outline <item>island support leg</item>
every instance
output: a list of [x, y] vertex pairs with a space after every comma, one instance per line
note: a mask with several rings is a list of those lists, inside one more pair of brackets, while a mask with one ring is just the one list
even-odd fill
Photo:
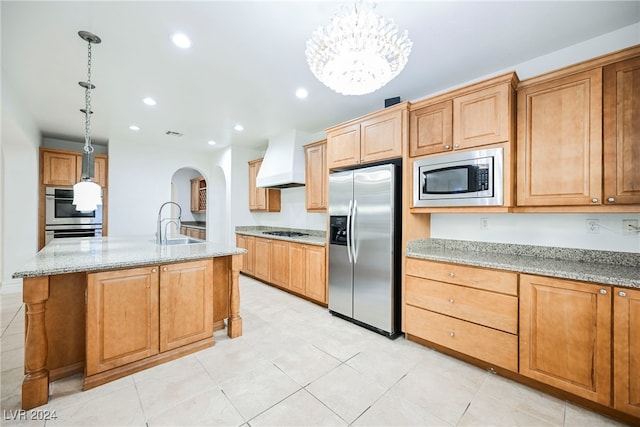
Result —
[[23, 279], [23, 302], [25, 303], [26, 315], [25, 346], [24, 345], [25, 358], [24, 362], [25, 374], [22, 386], [22, 409], [28, 410], [48, 403], [49, 381], [49, 373], [46, 367], [48, 348], [45, 321], [46, 305], [49, 295], [49, 276], [44, 277], [28, 278]]
[[231, 281], [230, 286], [230, 296], [229, 294], [230, 304], [229, 309], [230, 313], [228, 321], [227, 333], [230, 338], [235, 338], [242, 335], [242, 319], [239, 313], [240, 302], [239, 281], [239, 272], [242, 266], [242, 255], [231, 255], [231, 268], [230, 277]]

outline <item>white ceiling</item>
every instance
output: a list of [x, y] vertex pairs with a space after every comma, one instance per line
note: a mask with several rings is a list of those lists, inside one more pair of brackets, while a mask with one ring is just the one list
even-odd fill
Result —
[[[294, 128], [312, 133], [382, 108], [386, 98], [400, 96], [402, 100], [417, 99], [640, 21], [640, 1], [471, 2], [435, 1], [380, 1], [376, 10], [408, 31], [414, 45], [406, 68], [395, 80], [372, 94], [361, 96], [338, 95], [318, 82], [308, 69], [304, 54], [306, 40], [318, 26], [327, 24], [341, 2], [325, 1], [135, 1], [49, 1], [41, 2], [1, 0], [3, 91], [9, 84], [11, 93], [33, 117], [42, 134], [83, 140], [84, 119], [78, 108], [84, 107], [84, 91], [76, 82], [86, 81], [87, 45], [76, 33], [84, 29], [100, 36], [103, 43], [93, 46], [92, 82], [98, 87], [93, 91], [92, 135], [95, 142], [116, 139], [134, 143], [150, 143], [208, 149], [207, 140], [215, 139], [220, 147], [233, 144], [264, 148], [269, 137]], [[169, 39], [174, 30], [188, 33], [194, 45], [188, 50], [177, 49]], [[309, 98], [299, 101], [293, 93], [301, 85], [309, 90]], [[140, 99], [152, 95], [159, 103], [154, 107], [145, 106]], [[167, 130], [184, 133], [180, 138], [165, 136]], [[237, 122], [246, 128], [241, 134], [232, 129]], [[127, 127], [135, 123], [142, 129], [135, 134]]]

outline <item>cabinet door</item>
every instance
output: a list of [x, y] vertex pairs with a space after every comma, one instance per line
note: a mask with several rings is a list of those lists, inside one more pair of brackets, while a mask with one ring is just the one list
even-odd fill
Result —
[[131, 269], [88, 274], [87, 295], [86, 375], [91, 375], [133, 362], [157, 354], [159, 349], [158, 342], [159, 307], [158, 303], [159, 285], [158, 269], [154, 267]]
[[327, 141], [327, 151], [328, 165], [329, 169], [356, 165], [360, 163], [360, 123], [355, 124], [343, 127], [329, 134]]
[[605, 67], [603, 76], [604, 94], [604, 200], [605, 204], [640, 204], [640, 125], [640, 60], [640, 56]]
[[398, 111], [361, 122], [361, 163], [366, 163], [381, 160], [396, 158], [402, 156], [402, 117], [403, 111]]
[[611, 288], [565, 280], [520, 274], [520, 373], [526, 376], [602, 404], [609, 405], [611, 396]]
[[[103, 157], [94, 156], [94, 174], [93, 181], [98, 184], [103, 188], [107, 186], [107, 159]], [[76, 156], [76, 182], [80, 181], [82, 174], [82, 154]]]
[[303, 245], [296, 243], [289, 243], [289, 256], [290, 278], [290, 289], [299, 294], [304, 295], [305, 293], [306, 272], [305, 259], [305, 250]]
[[626, 288], [615, 288], [614, 293], [614, 402], [615, 408], [640, 418], [640, 332], [640, 291]]
[[509, 82], [474, 92], [453, 99], [453, 145], [455, 149], [461, 149], [508, 141], [510, 137], [511, 120], [512, 114], [510, 101], [512, 88]]
[[517, 204], [521, 206], [564, 205], [592, 205], [601, 203], [602, 181], [602, 69], [595, 69], [548, 82], [528, 86], [518, 91], [517, 186]]
[[199, 179], [190, 179], [190, 210], [193, 212], [198, 212], [200, 208], [199, 195]]
[[271, 243], [270, 240], [259, 238], [255, 238], [255, 276], [260, 279], [269, 282], [270, 278], [270, 247]]
[[52, 185], [73, 186], [77, 181], [78, 156], [74, 153], [62, 153], [50, 151], [42, 151], [42, 163], [43, 161], [42, 170], [42, 183], [45, 185]]
[[452, 150], [453, 146], [453, 104], [452, 99], [435, 104], [426, 106], [410, 112], [409, 122], [410, 136], [410, 142], [409, 153], [410, 157], [426, 155]]
[[307, 211], [324, 212], [327, 208], [327, 183], [328, 179], [327, 175], [328, 171], [326, 163], [326, 141], [320, 143], [309, 145], [305, 147], [305, 152], [306, 170], [305, 168], [306, 180], [305, 192], [306, 200], [306, 207]]
[[278, 286], [289, 288], [289, 242], [277, 240], [272, 240], [270, 247], [270, 282]]
[[266, 188], [258, 188], [256, 185], [256, 181], [259, 170], [262, 163], [262, 159], [258, 159], [249, 163], [249, 168], [250, 206], [250, 210], [266, 210]]
[[210, 259], [197, 261], [161, 266], [160, 284], [160, 352], [177, 348], [213, 336], [213, 261]]
[[325, 248], [317, 246], [305, 245], [305, 280], [306, 284], [305, 294], [309, 297], [321, 303], [327, 303], [326, 290], [327, 285], [326, 280], [326, 267]]

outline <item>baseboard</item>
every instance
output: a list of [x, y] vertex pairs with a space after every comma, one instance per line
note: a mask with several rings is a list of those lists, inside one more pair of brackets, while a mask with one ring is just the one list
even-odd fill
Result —
[[0, 282], [0, 294], [9, 294], [22, 293], [22, 287], [23, 283], [22, 279], [14, 279]]

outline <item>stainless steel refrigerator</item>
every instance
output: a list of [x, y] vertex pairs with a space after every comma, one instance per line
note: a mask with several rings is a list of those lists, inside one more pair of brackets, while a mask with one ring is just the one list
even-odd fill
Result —
[[333, 173], [329, 175], [329, 283], [328, 306], [331, 313], [391, 337], [396, 336], [399, 332], [400, 307], [400, 259], [401, 177], [399, 164], [385, 164], [376, 166]]

